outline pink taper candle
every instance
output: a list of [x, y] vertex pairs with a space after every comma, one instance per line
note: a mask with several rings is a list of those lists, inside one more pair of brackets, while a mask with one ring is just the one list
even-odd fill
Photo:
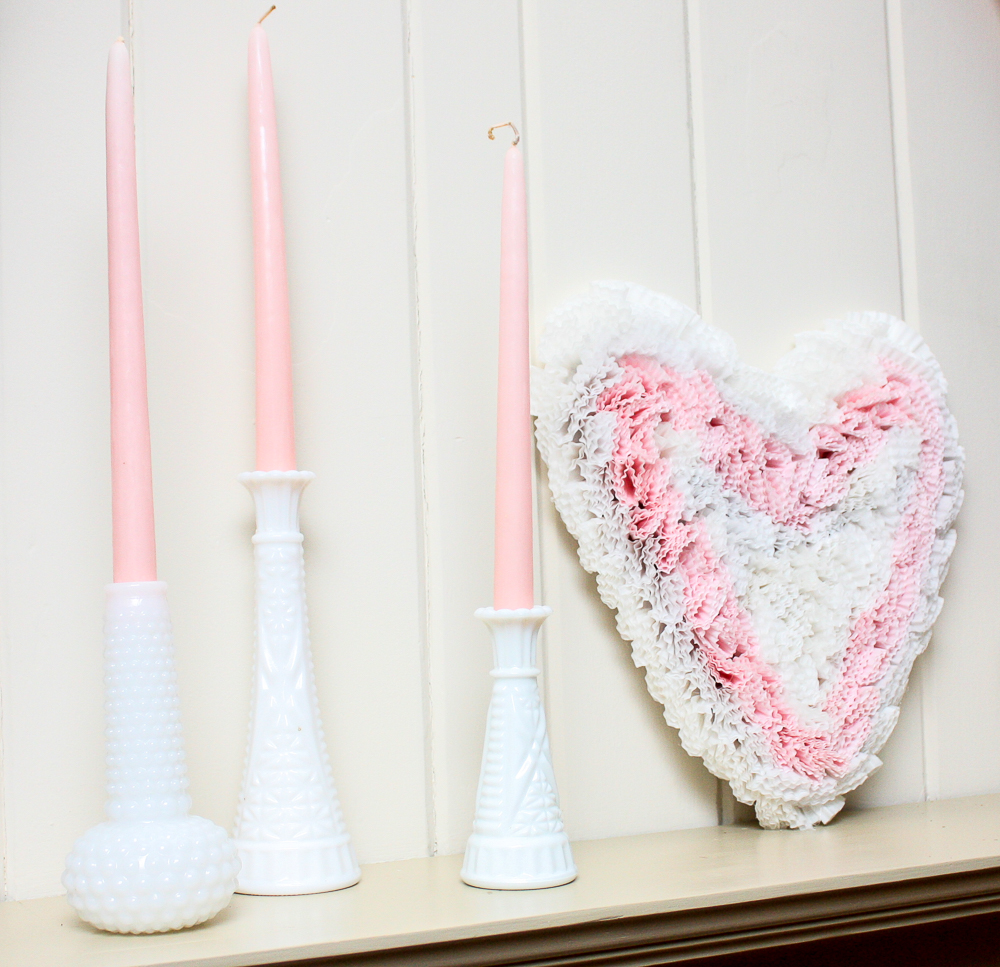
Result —
[[258, 23], [252, 30], [249, 43], [248, 79], [256, 309], [256, 470], [296, 470], [294, 429], [290, 324], [281, 187], [274, 94], [268, 38], [263, 27]]
[[515, 144], [506, 152], [502, 199], [497, 442], [496, 455], [494, 605], [496, 609], [532, 608], [534, 603], [533, 574], [532, 439], [529, 392], [528, 265], [526, 194], [522, 154]]
[[112, 495], [114, 582], [156, 581], [156, 567], [151, 466], [139, 244], [133, 101], [129, 53], [121, 39], [110, 48], [107, 77], [106, 124], [111, 405]]

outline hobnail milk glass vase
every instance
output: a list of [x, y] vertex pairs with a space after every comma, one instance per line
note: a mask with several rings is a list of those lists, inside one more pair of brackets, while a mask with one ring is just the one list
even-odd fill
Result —
[[492, 631], [494, 650], [493, 684], [473, 829], [467, 845], [461, 876], [468, 885], [493, 889], [535, 889], [557, 886], [574, 880], [577, 874], [563, 823], [549, 745], [545, 715], [537, 680], [536, 651], [538, 630], [552, 609], [542, 606], [527, 609], [480, 609], [475, 613]]
[[299, 529], [299, 502], [302, 491], [315, 475], [305, 471], [256, 471], [239, 476], [254, 497], [258, 524], [254, 540], [256, 579], [256, 634], [254, 679], [249, 742], [235, 834], [242, 865], [237, 892], [268, 895], [292, 895], [330, 891], [353, 885], [360, 879], [360, 870], [340, 808], [321, 726], [309, 640], [305, 590], [303, 536]]
[[101, 929], [121, 933], [151, 933], [185, 928], [211, 918], [230, 902], [240, 865], [234, 845], [223, 829], [205, 819], [190, 814], [170, 620], [163, 582], [116, 583], [108, 586], [105, 632], [105, 660], [108, 820], [83, 834], [68, 857], [63, 879], [70, 902], [82, 919]]

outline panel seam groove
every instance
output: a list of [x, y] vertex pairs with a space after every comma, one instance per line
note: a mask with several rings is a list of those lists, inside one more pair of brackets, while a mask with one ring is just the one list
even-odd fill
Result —
[[420, 660], [424, 739], [424, 772], [427, 851], [430, 856], [437, 855], [439, 840], [436, 800], [436, 776], [434, 752], [434, 716], [431, 674], [431, 608], [429, 551], [426, 531], [430, 512], [427, 483], [427, 422], [425, 410], [425, 381], [419, 285], [417, 175], [415, 136], [416, 132], [412, 24], [412, 0], [401, 0], [404, 52], [404, 85], [407, 157], [410, 247], [411, 324], [413, 355], [414, 434], [416, 505], [417, 512], [416, 531], [418, 554]]
[[919, 311], [915, 221], [909, 146], [907, 98], [902, 20], [902, 0], [886, 0], [886, 29], [888, 70], [890, 93], [890, 110], [899, 255], [900, 290], [903, 318], [913, 328], [919, 331]]
[[689, 146], [692, 204], [692, 224], [695, 252], [694, 262], [698, 312], [706, 322], [712, 323], [712, 307], [707, 193], [707, 169], [702, 59], [701, 48], [700, 0], [684, 0], [684, 11], [687, 82]]
[[[886, 42], [897, 232], [901, 307], [904, 320], [919, 333], [920, 325], [915, 217], [909, 142], [902, 0], [885, 0]], [[929, 654], [925, 651], [916, 670], [917, 695], [919, 703], [923, 797], [925, 801], [939, 798], [939, 777], [936, 759], [932, 753], [936, 719], [932, 692], [929, 680]]]

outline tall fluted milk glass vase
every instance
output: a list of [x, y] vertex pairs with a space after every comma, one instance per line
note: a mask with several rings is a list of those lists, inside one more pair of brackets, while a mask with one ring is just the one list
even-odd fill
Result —
[[256, 500], [257, 528], [254, 536], [256, 617], [255, 663], [248, 752], [235, 832], [242, 868], [236, 892], [266, 895], [294, 895], [329, 891], [351, 886], [360, 879], [360, 870], [344, 821], [335, 788], [320, 719], [309, 640], [305, 590], [303, 538], [299, 528], [299, 503], [302, 492], [315, 475], [306, 471], [256, 471], [239, 476]]
[[552, 610], [544, 605], [531, 608], [478, 610], [475, 615], [486, 623], [493, 637], [494, 657], [493, 684], [472, 836], [467, 844], [461, 876], [468, 885], [491, 889], [540, 889], [572, 882], [577, 873], [562, 818], [550, 750], [544, 709], [537, 679], [540, 672], [536, 660], [538, 630]]

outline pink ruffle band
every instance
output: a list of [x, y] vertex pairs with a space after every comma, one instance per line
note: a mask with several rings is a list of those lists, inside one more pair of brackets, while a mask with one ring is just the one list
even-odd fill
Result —
[[[920, 378], [887, 369], [881, 385], [865, 386], [840, 398], [836, 420], [809, 428], [814, 448], [802, 454], [766, 433], [721, 398], [708, 373], [698, 370], [680, 374], [647, 357], [629, 356], [617, 360], [622, 376], [598, 396], [596, 410], [615, 415], [614, 448], [609, 470], [616, 499], [627, 509], [631, 539], [655, 543], [657, 563], [666, 574], [678, 570], [683, 576], [685, 615], [705, 662], [719, 686], [731, 692], [743, 715], [767, 736], [775, 761], [808, 777], [841, 776], [868, 736], [872, 714], [878, 708], [880, 676], [903, 642], [918, 603], [921, 580], [935, 539], [935, 510], [943, 491], [943, 433], [938, 409]], [[920, 472], [894, 541], [892, 574], [874, 604], [855, 621], [837, 683], [823, 704], [831, 725], [823, 731], [803, 725], [784, 700], [781, 680], [761, 657], [751, 617], [741, 606], [725, 564], [714, 551], [703, 519], [685, 516], [683, 495], [671, 486], [670, 458], [661, 454], [655, 435], [664, 425], [697, 435], [703, 460], [720, 479], [725, 490], [739, 495], [750, 510], [807, 532], [816, 513], [831, 508], [847, 494], [851, 473], [877, 456], [893, 427], [914, 426], [920, 434]]]

